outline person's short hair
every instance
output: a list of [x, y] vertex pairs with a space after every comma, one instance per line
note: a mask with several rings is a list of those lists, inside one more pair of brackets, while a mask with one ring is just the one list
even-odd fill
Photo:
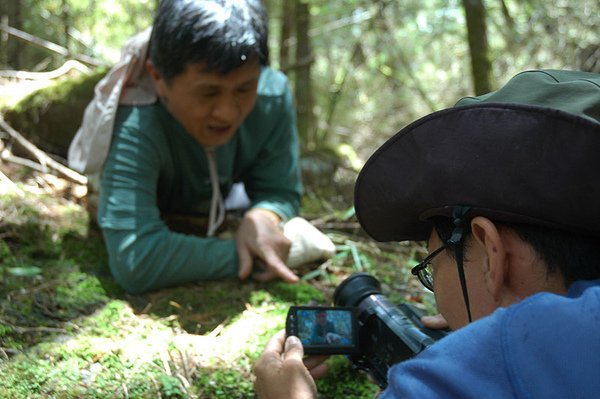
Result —
[[239, 67], [249, 60], [258, 59], [261, 65], [268, 65], [268, 29], [266, 11], [259, 0], [161, 0], [155, 15], [149, 46], [149, 56], [158, 72], [167, 83], [183, 72], [188, 64], [206, 62], [206, 72], [226, 73]]
[[[494, 222], [497, 227], [503, 227], [513, 230], [521, 240], [530, 245], [539, 259], [545, 263], [548, 274], [559, 272], [563, 278], [567, 287], [572, 283], [579, 280], [591, 280], [600, 278], [600, 239], [586, 235], [534, 225], [499, 222]], [[444, 243], [449, 240], [454, 229], [454, 225], [451, 219], [443, 217], [434, 217], [433, 221], [436, 232]], [[465, 258], [468, 259], [468, 248], [469, 240], [465, 240]], [[451, 255], [455, 257], [454, 251], [449, 249]]]

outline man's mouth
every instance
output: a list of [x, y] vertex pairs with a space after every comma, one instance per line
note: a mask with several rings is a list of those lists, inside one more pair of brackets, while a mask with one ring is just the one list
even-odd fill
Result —
[[232, 129], [232, 125], [227, 125], [225, 126], [209, 126], [209, 129], [213, 134], [220, 135], [228, 134], [231, 130]]

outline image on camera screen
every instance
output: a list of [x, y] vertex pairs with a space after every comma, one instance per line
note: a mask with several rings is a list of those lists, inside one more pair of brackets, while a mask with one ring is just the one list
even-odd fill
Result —
[[298, 335], [304, 346], [319, 346], [352, 347], [355, 345], [353, 327], [353, 314], [350, 310], [330, 309], [302, 309], [297, 311], [298, 329]]

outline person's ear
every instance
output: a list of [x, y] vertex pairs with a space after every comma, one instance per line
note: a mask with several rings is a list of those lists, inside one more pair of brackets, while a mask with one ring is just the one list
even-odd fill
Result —
[[145, 65], [146, 69], [154, 84], [156, 92], [159, 97], [164, 97], [164, 94], [166, 83], [159, 72], [155, 67], [152, 62], [150, 58], [147, 58]]
[[508, 269], [506, 248], [505, 247], [499, 230], [493, 222], [486, 218], [477, 216], [471, 220], [471, 229], [475, 242], [474, 244], [479, 246], [482, 254], [481, 265], [484, 276], [484, 282], [486, 290], [492, 297], [495, 302], [499, 304], [502, 302], [503, 289], [506, 281], [505, 280]]

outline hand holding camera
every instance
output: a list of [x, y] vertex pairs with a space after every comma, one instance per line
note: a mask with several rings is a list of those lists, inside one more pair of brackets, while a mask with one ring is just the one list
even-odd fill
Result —
[[290, 308], [286, 322], [286, 336], [298, 336], [302, 343], [306, 354], [312, 355], [325, 354], [344, 354], [356, 368], [369, 372], [376, 383], [384, 389], [387, 385], [387, 371], [394, 364], [412, 357], [447, 335], [447, 331], [430, 329], [424, 326], [420, 319], [423, 313], [411, 304], [392, 305], [381, 292], [381, 286], [378, 280], [366, 273], [357, 273], [344, 280], [334, 291], [334, 306], [330, 307], [316, 306], [295, 306]]

